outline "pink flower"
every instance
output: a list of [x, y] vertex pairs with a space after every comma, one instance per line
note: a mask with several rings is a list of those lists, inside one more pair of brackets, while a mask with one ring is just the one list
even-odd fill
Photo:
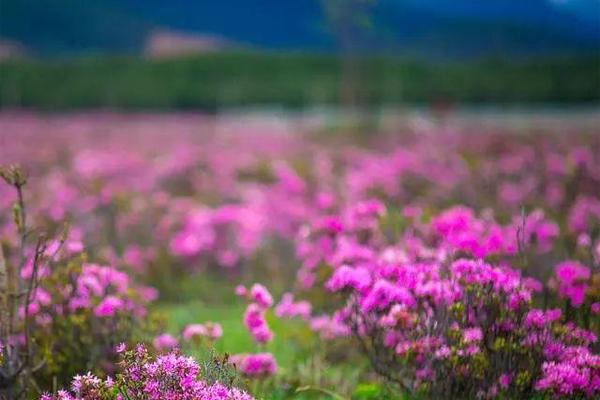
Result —
[[101, 381], [100, 379], [88, 372], [87, 374], [82, 376], [78, 375], [74, 377], [71, 386], [74, 393], [78, 396], [84, 397], [87, 393], [85, 392], [97, 390], [100, 387]]
[[311, 318], [310, 323], [310, 327], [312, 331], [320, 333], [320, 338], [324, 340], [331, 340], [340, 337], [345, 337], [349, 336], [351, 332], [350, 327], [340, 322], [337, 318], [333, 318], [325, 314], [315, 317]]
[[590, 236], [586, 233], [582, 233], [577, 236], [577, 246], [584, 248], [590, 247], [592, 242]]
[[206, 336], [206, 329], [204, 325], [200, 324], [190, 324], [192, 325], [187, 325], [184, 329], [182, 335], [183, 339], [187, 341], [190, 341], [195, 338], [200, 338], [204, 336]]
[[600, 393], [600, 370], [597, 369], [600, 362], [600, 356], [592, 354], [586, 347], [576, 347], [575, 346], [564, 348], [556, 360], [544, 362], [542, 366], [542, 376], [535, 384], [535, 389], [552, 394], [558, 397], [583, 397], [596, 398]]
[[146, 286], [147, 287], [143, 287], [139, 288], [139, 290], [140, 294], [144, 301], [149, 302], [151, 302], [157, 299], [159, 295], [158, 290], [152, 287]]
[[501, 388], [506, 389], [508, 388], [512, 380], [509, 374], [502, 374], [499, 379], [499, 383], [501, 387]]
[[537, 293], [542, 291], [543, 289], [543, 285], [539, 280], [529, 277], [523, 279], [523, 286], [533, 292]]
[[555, 266], [555, 275], [558, 286], [558, 292], [561, 297], [568, 298], [574, 307], [578, 307], [583, 304], [585, 296], [585, 292], [588, 286], [587, 281], [590, 277], [590, 269], [575, 261], [566, 261]]
[[399, 303], [409, 307], [413, 306], [415, 304], [415, 300], [412, 294], [403, 286], [394, 284], [384, 279], [379, 279], [366, 294], [362, 300], [360, 305], [362, 312], [370, 312], [374, 310], [382, 310], [389, 306], [392, 303]]
[[561, 314], [562, 314], [560, 309], [552, 309], [544, 311], [537, 309], [532, 309], [525, 315], [524, 322], [524, 326], [527, 328], [535, 328], [540, 329], [557, 321], [561, 318]]
[[286, 317], [289, 318], [298, 317], [302, 318], [306, 320], [310, 317], [311, 311], [311, 305], [309, 302], [305, 301], [294, 302], [294, 296], [290, 293], [285, 293], [282, 297], [281, 301], [275, 308], [275, 315], [280, 318]]
[[[40, 310], [40, 306], [38, 302], [33, 302], [28, 305], [27, 310], [27, 315], [32, 316], [38, 314]], [[26, 313], [25, 310], [25, 306], [21, 305], [18, 310], [18, 314], [20, 318], [25, 318]]]
[[216, 340], [222, 337], [223, 333], [222, 326], [218, 323], [211, 322], [207, 322], [205, 323], [206, 335], [207, 337], [212, 340]]
[[344, 265], [336, 269], [331, 277], [326, 284], [326, 288], [330, 291], [336, 292], [347, 288], [359, 291], [363, 291], [371, 285], [371, 275], [367, 269], [360, 267], [354, 268]]
[[162, 351], [166, 351], [170, 350], [174, 348], [178, 345], [177, 339], [176, 339], [171, 335], [167, 333], [162, 334], [157, 336], [153, 339], [153, 345], [157, 350]]
[[245, 325], [249, 332], [257, 343], [265, 343], [271, 341], [273, 337], [273, 333], [269, 329], [265, 316], [265, 309], [255, 303], [252, 303], [247, 306], [243, 319]]
[[109, 295], [104, 298], [94, 309], [94, 314], [99, 317], [111, 317], [124, 307], [124, 303], [123, 300], [115, 296]]
[[443, 359], [448, 357], [451, 355], [451, 351], [449, 347], [447, 346], [441, 346], [435, 353], [435, 357]]
[[194, 227], [188, 227], [174, 236], [170, 243], [170, 250], [174, 255], [182, 257], [193, 257], [210, 248], [214, 243], [216, 239], [215, 234], [207, 225], [200, 228]]
[[463, 338], [466, 343], [479, 342], [483, 339], [483, 334], [480, 328], [476, 327], [472, 328], [469, 328], [464, 330], [463, 334]]
[[123, 255], [123, 259], [126, 264], [130, 266], [137, 272], [142, 272], [143, 270], [145, 260], [144, 257], [144, 253], [142, 249], [138, 246], [134, 245], [129, 245], [124, 251]]
[[83, 252], [84, 248], [83, 242], [82, 242], [78, 240], [70, 240], [65, 243], [65, 247], [68, 252], [72, 254], [75, 254]]
[[221, 337], [223, 333], [222, 329], [220, 324], [211, 322], [207, 322], [203, 324], [194, 324], [186, 326], [183, 331], [182, 336], [184, 340], [189, 341], [199, 338], [205, 337], [211, 340], [215, 340]]
[[237, 285], [235, 289], [235, 293], [236, 295], [241, 297], [246, 296], [247, 292], [247, 291], [246, 287], [242, 285]]
[[265, 343], [269, 342], [274, 339], [273, 338], [274, 334], [273, 333], [265, 323], [264, 325], [254, 328], [250, 331], [254, 339], [257, 343]]
[[270, 353], [259, 353], [255, 354], [245, 354], [235, 355], [231, 357], [231, 362], [236, 365], [243, 374], [249, 377], [262, 377], [274, 375], [277, 370], [277, 364], [272, 354]]
[[251, 299], [255, 302], [262, 307], [267, 308], [271, 307], [273, 304], [273, 299], [271, 295], [267, 289], [262, 285], [256, 282], [251, 288], [250, 293]]

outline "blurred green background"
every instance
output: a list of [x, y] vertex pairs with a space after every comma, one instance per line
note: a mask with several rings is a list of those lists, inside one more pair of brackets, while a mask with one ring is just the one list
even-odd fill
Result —
[[217, 2], [178, 0], [114, 0], [92, 1], [68, 0], [0, 0], [0, 108], [24, 107], [51, 110], [92, 108], [141, 109], [200, 109], [208, 111], [247, 106], [276, 106], [300, 108], [328, 105], [374, 106], [407, 104], [440, 107], [479, 104], [504, 105], [596, 105], [600, 99], [600, 0], [344, 0], [230, 0]]
[[[294, 108], [318, 105], [337, 105], [341, 100], [340, 91], [342, 68], [336, 56], [289, 53], [224, 52], [163, 60], [147, 60], [131, 57], [100, 57], [66, 60], [26, 60], [6, 62], [0, 65], [0, 104], [5, 107], [35, 107], [52, 110], [103, 107], [123, 109], [174, 109], [197, 108], [208, 110], [254, 105], [276, 105]], [[361, 58], [361, 74], [357, 89], [361, 104], [372, 106], [442, 102], [455, 102], [463, 104], [573, 104], [597, 102], [600, 98], [599, 57], [553, 58], [513, 61], [497, 59], [474, 60], [467, 62], [452, 61], [429, 63], [382, 56]]]

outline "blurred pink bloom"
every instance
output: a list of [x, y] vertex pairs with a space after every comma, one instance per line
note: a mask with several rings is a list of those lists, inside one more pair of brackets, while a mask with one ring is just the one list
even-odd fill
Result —
[[273, 299], [266, 287], [256, 282], [250, 289], [250, 295], [252, 300], [262, 307], [267, 308], [271, 307], [273, 304]]
[[153, 345], [157, 350], [162, 351], [168, 351], [176, 347], [178, 344], [178, 340], [171, 335], [167, 333], [162, 334], [157, 336], [153, 339]]
[[99, 317], [110, 317], [119, 311], [124, 307], [124, 302], [119, 298], [115, 296], [109, 295], [102, 300], [94, 309], [94, 314]]

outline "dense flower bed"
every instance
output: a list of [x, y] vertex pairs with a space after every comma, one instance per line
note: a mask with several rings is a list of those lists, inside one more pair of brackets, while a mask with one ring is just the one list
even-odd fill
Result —
[[[209, 273], [240, 284], [234, 293], [247, 304], [241, 319], [255, 347], [226, 359], [245, 380], [266, 381], [284, 371], [266, 347], [279, 340], [271, 324], [296, 319], [312, 330], [321, 347], [340, 340], [355, 343], [375, 371], [400, 390], [435, 398], [446, 395], [451, 398], [592, 397], [600, 395], [600, 162], [600, 136], [571, 133], [514, 136], [504, 132], [449, 132], [418, 123], [405, 135], [377, 135], [360, 143], [318, 141], [299, 126], [261, 125], [224, 120], [211, 132], [203, 118], [189, 115], [127, 117], [103, 114], [63, 117], [0, 115], [0, 158], [3, 164], [19, 163], [23, 168], [4, 168], [0, 196], [0, 285], [3, 289], [0, 337], [0, 391], [11, 398], [32, 397], [39, 387], [50, 391], [55, 384], [66, 385], [78, 373], [71, 391], [46, 395], [45, 399], [115, 399], [128, 392], [134, 398], [250, 398], [242, 391], [203, 379], [195, 363], [177, 352], [191, 346], [210, 347], [229, 334], [217, 321], [196, 321], [177, 332], [165, 332], [150, 316], [155, 299], [178, 291], [176, 278]], [[130, 347], [119, 364], [115, 346], [123, 341]]]

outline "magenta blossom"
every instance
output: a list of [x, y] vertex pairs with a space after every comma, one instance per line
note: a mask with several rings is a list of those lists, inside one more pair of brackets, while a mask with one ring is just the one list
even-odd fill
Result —
[[561, 297], [569, 299], [571, 303], [574, 307], [579, 307], [583, 304], [585, 296], [585, 292], [588, 286], [587, 282], [591, 275], [589, 268], [575, 261], [565, 261], [555, 267], [555, 276], [558, 292]]
[[231, 361], [243, 374], [249, 377], [265, 377], [273, 375], [277, 372], [277, 365], [272, 353], [258, 353], [256, 354], [241, 354], [232, 356]]
[[262, 307], [267, 308], [271, 307], [273, 304], [273, 299], [266, 287], [256, 282], [250, 289], [250, 296], [253, 301]]
[[171, 335], [167, 333], [162, 334], [157, 336], [153, 339], [153, 345], [157, 350], [162, 351], [167, 351], [171, 350], [177, 346], [178, 342], [176, 338]]
[[95, 307], [94, 312], [96, 316], [101, 317], [110, 317], [119, 311], [124, 308], [124, 301], [116, 296], [107, 296]]

